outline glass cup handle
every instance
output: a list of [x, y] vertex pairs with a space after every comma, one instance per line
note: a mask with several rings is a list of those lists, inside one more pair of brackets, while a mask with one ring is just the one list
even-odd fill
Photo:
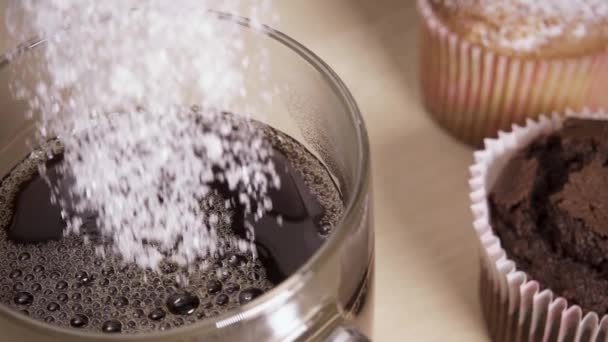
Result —
[[339, 324], [334, 329], [326, 339], [325, 342], [370, 342], [371, 340], [367, 337], [355, 329], [351, 327]]

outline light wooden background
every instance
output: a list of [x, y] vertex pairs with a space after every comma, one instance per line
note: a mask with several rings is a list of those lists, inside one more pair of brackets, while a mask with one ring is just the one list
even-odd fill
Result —
[[[413, 0], [274, 0], [281, 17], [280, 29], [313, 50], [333, 67], [353, 92], [365, 116], [371, 140], [375, 191], [377, 266], [376, 279], [375, 341], [489, 341], [483, 326], [477, 295], [478, 264], [476, 244], [470, 221], [467, 190], [467, 169], [472, 160], [472, 149], [459, 143], [444, 133], [430, 120], [421, 106], [417, 78], [417, 19]], [[12, 44], [6, 39], [0, 39], [0, 52]]]
[[443, 132], [429, 119], [421, 105], [417, 76], [417, 19], [414, 0], [294, 0], [278, 2], [281, 15], [280, 29], [314, 50], [333, 67], [351, 89], [365, 116], [371, 140], [375, 191], [377, 265], [376, 281], [375, 341], [488, 341], [481, 317], [477, 293], [478, 255], [468, 207], [467, 179], [469, 165], [472, 161], [472, 149], [457, 142]]

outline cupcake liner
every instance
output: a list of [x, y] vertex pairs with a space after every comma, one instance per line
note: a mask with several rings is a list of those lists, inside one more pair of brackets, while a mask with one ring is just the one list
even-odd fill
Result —
[[473, 226], [479, 239], [481, 254], [480, 293], [483, 314], [493, 341], [554, 341], [565, 342], [608, 341], [608, 315], [600, 320], [597, 313], [589, 312], [583, 317], [581, 308], [576, 305], [571, 305], [548, 289], [541, 291], [538, 283], [516, 267], [515, 263], [509, 259], [501, 245], [500, 239], [494, 233], [490, 224], [490, 215], [487, 197], [500, 172], [517, 151], [527, 146], [537, 137], [558, 130], [566, 117], [600, 118], [608, 120], [608, 112], [592, 112], [587, 109], [579, 113], [567, 112], [565, 116], [555, 114], [551, 117], [541, 116], [537, 120], [527, 119], [525, 126], [513, 125], [511, 132], [498, 131], [498, 138], [485, 140], [485, 149], [474, 153], [475, 163], [470, 167], [471, 177], [469, 181], [470, 189], [471, 209], [474, 217]]
[[429, 0], [418, 0], [418, 8], [422, 23], [420, 34], [420, 79], [425, 106], [437, 122], [458, 138], [470, 144], [480, 145], [485, 137], [493, 137], [498, 130], [508, 129], [512, 123], [523, 124], [527, 117], [535, 118], [541, 113], [563, 111], [569, 108], [580, 110], [585, 107], [591, 109], [608, 108], [608, 97], [603, 88], [608, 82], [608, 49], [592, 55], [572, 58], [554, 58], [540, 59], [508, 56], [497, 54], [484, 47], [470, 43], [448, 29], [434, 13]]

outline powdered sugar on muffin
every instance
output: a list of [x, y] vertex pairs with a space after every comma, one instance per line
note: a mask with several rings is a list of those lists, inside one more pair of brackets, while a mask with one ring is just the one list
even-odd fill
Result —
[[608, 1], [604, 0], [489, 0], [431, 0], [432, 4], [441, 11], [449, 13], [451, 17], [462, 25], [461, 30], [465, 32], [468, 39], [485, 45], [496, 45], [505, 49], [521, 51], [532, 51], [550, 46], [556, 42], [573, 40], [608, 41]]

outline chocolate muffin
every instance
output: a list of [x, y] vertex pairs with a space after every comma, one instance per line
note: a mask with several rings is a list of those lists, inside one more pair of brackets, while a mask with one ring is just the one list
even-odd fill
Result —
[[570, 118], [565, 121], [562, 129], [552, 134], [540, 137], [515, 155], [502, 170], [489, 196], [492, 226], [509, 258], [515, 261], [518, 268], [540, 283], [541, 287], [551, 289], [554, 293], [567, 299], [570, 304], [577, 304], [586, 312], [593, 311], [600, 315], [608, 314], [608, 121]]

